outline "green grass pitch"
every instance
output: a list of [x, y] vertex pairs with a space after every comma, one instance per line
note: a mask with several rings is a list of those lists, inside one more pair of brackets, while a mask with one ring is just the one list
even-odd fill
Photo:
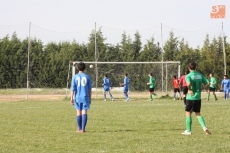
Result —
[[125, 102], [124, 99], [117, 99], [113, 102], [109, 101], [105, 102], [102, 100], [92, 100], [92, 104], [89, 113], [86, 133], [76, 133], [75, 110], [68, 100], [50, 101], [31, 101], [9, 102], [0, 102], [0, 152], [3, 153], [55, 153], [120, 153], [186, 153], [221, 153], [230, 151], [230, 101], [225, 101], [221, 98], [217, 101], [202, 101], [202, 114], [208, 127], [213, 134], [206, 136], [193, 113], [192, 135], [188, 136], [181, 135], [181, 132], [185, 130], [185, 114], [182, 100], [160, 99], [155, 99], [152, 102], [147, 99], [138, 99], [133, 99], [129, 102]]

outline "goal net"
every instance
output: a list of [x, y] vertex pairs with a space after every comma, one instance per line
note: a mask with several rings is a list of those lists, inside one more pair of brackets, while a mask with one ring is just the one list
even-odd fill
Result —
[[[102, 90], [102, 84], [105, 72], [106, 73], [107, 73], [113, 84], [113, 88], [117, 88], [116, 87], [120, 90], [119, 88], [119, 84], [123, 82], [124, 78], [124, 74], [127, 73], [130, 80], [129, 90], [132, 92], [136, 91], [137, 92], [148, 91], [149, 86], [146, 85], [149, 80], [148, 74], [153, 72], [153, 76], [156, 80], [155, 91], [159, 93], [160, 91], [164, 96], [164, 94], [168, 94], [169, 91], [172, 91], [173, 87], [171, 82], [174, 75], [178, 76], [179, 79], [180, 75], [180, 62], [178, 61], [153, 62], [100, 62], [86, 61], [88, 62], [83, 62], [87, 65], [86, 66], [85, 72], [91, 76], [93, 83], [93, 90], [99, 91]], [[74, 61], [72, 65], [72, 77], [77, 71], [76, 66], [81, 61]], [[93, 65], [93, 68], [90, 68], [90, 65]]]

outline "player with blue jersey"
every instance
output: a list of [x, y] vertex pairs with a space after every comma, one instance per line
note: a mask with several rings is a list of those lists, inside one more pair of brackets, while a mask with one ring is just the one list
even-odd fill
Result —
[[201, 115], [200, 111], [201, 109], [201, 90], [202, 84], [205, 84], [206, 86], [210, 85], [207, 83], [209, 83], [207, 79], [200, 73], [196, 71], [196, 64], [195, 62], [191, 62], [188, 67], [190, 72], [190, 73], [186, 75], [186, 83], [188, 88], [188, 92], [186, 98], [186, 104], [185, 108], [186, 114], [186, 130], [181, 134], [186, 135], [190, 135], [192, 134], [191, 130], [192, 122], [192, 116], [191, 118], [192, 112], [195, 112], [197, 118], [205, 133], [207, 134], [211, 134], [211, 133], [206, 126], [204, 119]]
[[128, 77], [128, 73], [125, 73], [124, 78], [124, 82], [119, 85], [122, 86], [123, 86], [123, 91], [125, 99], [126, 97], [126, 102], [130, 101], [129, 100], [128, 92], [129, 90], [129, 85], [130, 81]]
[[224, 75], [224, 79], [222, 81], [221, 85], [221, 89], [223, 89], [224, 93], [224, 98], [226, 101], [229, 96], [229, 95], [230, 81], [227, 76], [228, 75]]
[[91, 101], [92, 85], [91, 77], [85, 73], [84, 72], [86, 66], [85, 65], [83, 62], [79, 62], [81, 63], [78, 63], [77, 68], [79, 72], [79, 73], [74, 76], [73, 76], [72, 80], [71, 91], [71, 102], [74, 106], [77, 111], [76, 121], [78, 126], [78, 130], [75, 132], [79, 132], [81, 133], [85, 132], [87, 121], [88, 116], [87, 115], [87, 110], [91, 109], [90, 108]]
[[103, 84], [102, 85], [104, 89], [104, 101], [106, 101], [106, 92], [109, 93], [111, 99], [113, 102], [114, 99], [112, 95], [110, 90], [112, 86], [112, 82], [111, 81], [109, 77], [108, 79], [108, 74], [105, 74], [103, 80]]

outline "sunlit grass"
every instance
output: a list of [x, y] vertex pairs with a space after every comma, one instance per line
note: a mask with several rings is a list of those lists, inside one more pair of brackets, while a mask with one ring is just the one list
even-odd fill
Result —
[[186, 136], [180, 134], [185, 130], [185, 120], [184, 109], [182, 100], [160, 99], [155, 99], [152, 103], [146, 98], [144, 99], [133, 99], [129, 102], [125, 102], [124, 99], [117, 99], [113, 102], [109, 101], [105, 102], [101, 100], [93, 100], [89, 114], [88, 123], [86, 128], [87, 132], [83, 134], [76, 133], [75, 110], [67, 99], [58, 101], [35, 101], [3, 102], [0, 103], [0, 132], [0, 152], [18, 153], [45, 152], [55, 152], [97, 153], [154, 153], [158, 152], [163, 153], [170, 153], [168, 152], [179, 153], [185, 152], [194, 153], [206, 153], [229, 152], [230, 148], [230, 131], [229, 127], [230, 123], [230, 101], [225, 101], [220, 98], [217, 102], [213, 101], [207, 102], [203, 100], [202, 109], [202, 114], [207, 124], [213, 135], [206, 135], [202, 130], [194, 115], [193, 117], [192, 136]]

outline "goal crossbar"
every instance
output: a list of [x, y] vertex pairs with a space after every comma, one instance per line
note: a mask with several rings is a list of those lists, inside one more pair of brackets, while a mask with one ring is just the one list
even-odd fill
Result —
[[[180, 64], [180, 61], [165, 61], [151, 62], [150, 61], [148, 62], [145, 61], [141, 62], [142, 61], [136, 62], [106, 62], [92, 61], [84, 61], [84, 63], [99, 64], [176, 64], [174, 63]], [[74, 65], [77, 63], [81, 62], [79, 61], [74, 61], [73, 64]]]

